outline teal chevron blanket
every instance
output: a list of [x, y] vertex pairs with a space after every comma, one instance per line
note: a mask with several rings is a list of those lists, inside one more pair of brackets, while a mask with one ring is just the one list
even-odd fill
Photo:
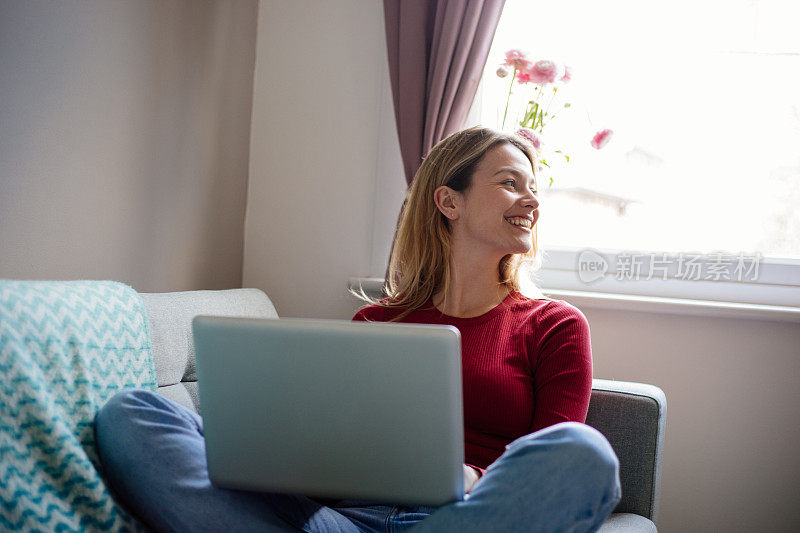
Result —
[[54, 282], [0, 280], [0, 475], [0, 530], [41, 531], [136, 531], [142, 527], [112, 499], [102, 480], [95, 446], [93, 424], [95, 413], [118, 390], [134, 387], [156, 389], [155, 371], [150, 345], [149, 325], [141, 298], [132, 288], [116, 282], [98, 281]]

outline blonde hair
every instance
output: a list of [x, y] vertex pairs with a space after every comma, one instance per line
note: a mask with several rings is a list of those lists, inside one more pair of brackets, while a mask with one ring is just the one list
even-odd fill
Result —
[[[370, 304], [390, 308], [403, 308], [403, 312], [389, 321], [398, 321], [420, 307], [432, 296], [441, 290], [447, 294], [451, 281], [450, 253], [451, 249], [451, 234], [446, 217], [439, 210], [434, 201], [434, 191], [439, 187], [445, 185], [456, 191], [465, 191], [471, 186], [473, 173], [481, 159], [491, 148], [504, 143], [510, 144], [522, 151], [531, 163], [535, 180], [539, 164], [535, 149], [526, 139], [515, 134], [508, 134], [484, 127], [477, 126], [454, 133], [434, 146], [423, 161], [406, 193], [406, 198], [399, 220], [383, 288], [387, 297], [379, 300], [370, 297], [362, 290], [349, 289], [351, 293]], [[507, 254], [498, 263], [499, 284], [524, 294], [532, 288], [525, 278], [525, 273], [537, 270], [541, 263], [537, 240], [538, 224], [533, 227], [531, 251], [523, 254]]]

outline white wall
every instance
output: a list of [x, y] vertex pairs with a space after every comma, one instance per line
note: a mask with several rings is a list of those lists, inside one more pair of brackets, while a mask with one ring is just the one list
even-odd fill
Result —
[[371, 0], [328, 1], [261, 1], [254, 87], [249, 186], [245, 233], [243, 286], [264, 288], [282, 316], [350, 319], [360, 303], [345, 292], [349, 276], [383, 275], [394, 228], [405, 190], [395, 126], [386, 55], [382, 3]]
[[240, 287], [257, 9], [257, 1], [199, 3], [192, 0], [161, 2], [86, 0], [81, 1], [35, 2], [0, 0], [0, 278], [41, 279], [110, 279], [126, 282], [142, 292]]
[[664, 390], [668, 403], [664, 454], [659, 532], [708, 532], [797, 531], [800, 524], [800, 507], [796, 504], [800, 490], [800, 459], [796, 449], [800, 439], [800, 389], [796, 382], [800, 372], [800, 328], [797, 323], [733, 318], [684, 316], [670, 314], [597, 309], [582, 306], [591, 328], [595, 378], [653, 383]]

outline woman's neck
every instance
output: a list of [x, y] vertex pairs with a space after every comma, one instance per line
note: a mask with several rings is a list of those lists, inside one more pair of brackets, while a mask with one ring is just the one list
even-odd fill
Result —
[[465, 293], [452, 289], [446, 299], [441, 292], [434, 295], [432, 300], [435, 307], [441, 312], [447, 315], [464, 318], [468, 318], [482, 315], [499, 305], [508, 295], [510, 291], [506, 286], [500, 286], [488, 293], [479, 293], [475, 291], [469, 291]]
[[467, 318], [480, 315], [490, 310], [503, 301], [510, 291], [505, 285], [500, 284], [498, 267], [501, 258], [491, 257], [479, 257], [473, 253], [460, 253], [459, 247], [454, 247], [450, 263], [451, 276], [449, 286], [446, 294], [440, 289], [432, 298], [434, 304], [440, 312], [452, 316]]

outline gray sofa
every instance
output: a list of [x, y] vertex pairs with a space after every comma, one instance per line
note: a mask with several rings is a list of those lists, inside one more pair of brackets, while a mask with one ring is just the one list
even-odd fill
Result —
[[[610, 442], [620, 460], [620, 474], [623, 497], [616, 509], [601, 528], [600, 532], [656, 532], [656, 525], [666, 410], [666, 399], [662, 390], [653, 385], [595, 379], [586, 423], [602, 432]], [[229, 316], [264, 317], [277, 318], [276, 310], [266, 294], [256, 289], [235, 289], [222, 291], [197, 291], [155, 294], [142, 294], [150, 322], [152, 346], [160, 393], [196, 411], [199, 407], [191, 330], [191, 319], [198, 314]]]

